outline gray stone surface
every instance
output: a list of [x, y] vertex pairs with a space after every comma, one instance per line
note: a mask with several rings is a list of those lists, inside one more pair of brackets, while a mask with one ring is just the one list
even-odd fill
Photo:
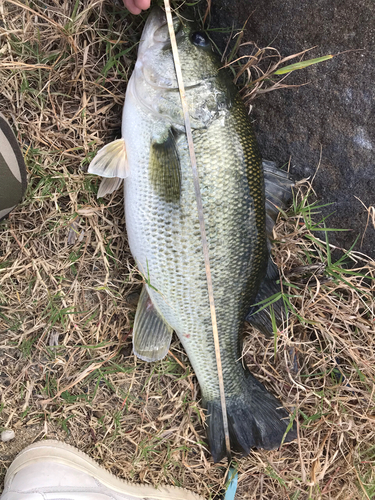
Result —
[[[318, 198], [324, 203], [333, 203], [324, 210], [324, 214], [335, 212], [328, 220], [329, 227], [346, 228], [349, 232], [331, 233], [330, 242], [348, 249], [358, 235], [361, 240], [367, 221], [367, 212], [355, 196], [361, 199], [366, 206], [375, 206], [375, 0], [313, 0], [309, 1], [303, 0], [212, 0], [212, 25], [240, 27], [249, 16], [245, 37], [246, 41], [253, 41], [260, 47], [271, 45], [279, 49], [283, 57], [317, 45], [308, 57], [317, 57], [328, 54], [340, 54], [332, 60], [295, 73], [287, 81], [292, 84], [310, 82], [296, 90], [281, 90], [263, 95], [254, 101], [253, 120], [263, 157], [275, 161], [280, 165], [291, 159], [295, 178], [301, 178], [314, 175], [321, 155], [321, 164], [314, 183]], [[365, 235], [362, 250], [375, 259], [375, 231], [370, 222]], [[360, 242], [355, 249], [360, 250]]]

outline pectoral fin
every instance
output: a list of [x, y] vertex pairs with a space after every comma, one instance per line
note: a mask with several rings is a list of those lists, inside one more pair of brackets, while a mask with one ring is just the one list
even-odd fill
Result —
[[172, 336], [173, 330], [164, 320], [155, 308], [148, 293], [146, 286], [144, 286], [141, 293], [136, 313], [133, 330], [133, 349], [136, 356], [143, 360], [148, 362], [160, 360], [165, 357], [169, 349]]
[[129, 170], [124, 139], [119, 139], [108, 144], [101, 149], [99, 151], [91, 163], [88, 169], [88, 173], [94, 174], [105, 178], [101, 183], [97, 196], [99, 198], [111, 193], [120, 187], [122, 180], [129, 176]]
[[181, 173], [180, 162], [176, 145], [176, 140], [170, 128], [164, 137], [160, 139], [152, 141], [150, 149], [150, 166], [149, 173], [151, 182], [156, 192], [164, 199], [168, 202], [178, 202], [180, 197], [181, 183]]

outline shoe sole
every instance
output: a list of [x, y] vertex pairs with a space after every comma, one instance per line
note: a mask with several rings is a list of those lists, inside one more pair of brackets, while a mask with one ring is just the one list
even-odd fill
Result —
[[133, 496], [134, 499], [165, 500], [204, 500], [204, 498], [188, 490], [172, 486], [159, 486], [157, 490], [154, 487], [134, 484], [118, 478], [101, 466], [94, 460], [85, 453], [65, 443], [53, 440], [45, 440], [32, 444], [20, 452], [13, 461], [8, 470], [5, 479], [5, 490], [15, 475], [24, 468], [32, 464], [40, 462], [51, 461], [68, 466], [93, 476], [97, 480], [104, 486], [121, 494]]

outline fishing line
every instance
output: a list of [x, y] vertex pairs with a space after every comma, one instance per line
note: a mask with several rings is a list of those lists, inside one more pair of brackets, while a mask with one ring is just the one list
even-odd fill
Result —
[[164, 0], [166, 14], [171, 42], [173, 56], [176, 72], [184, 118], [186, 134], [188, 142], [197, 206], [205, 266], [210, 307], [212, 324], [219, 383], [220, 395], [227, 456], [229, 462], [231, 457], [229, 432], [223, 376], [218, 332], [212, 282], [212, 277], [210, 265], [202, 201], [194, 145], [188, 107], [185, 95], [185, 89], [182, 74], [178, 50], [173, 26], [173, 22], [169, 0]]

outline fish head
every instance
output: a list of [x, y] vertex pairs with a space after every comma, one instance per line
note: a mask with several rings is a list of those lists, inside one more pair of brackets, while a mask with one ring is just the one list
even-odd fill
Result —
[[[155, 116], [160, 119], [167, 119], [177, 128], [183, 128], [184, 124], [177, 79], [167, 21], [165, 13], [159, 8], [154, 8], [148, 18], [140, 42], [137, 61], [130, 85], [130, 90], [139, 103]], [[222, 66], [218, 57], [214, 52], [210, 40], [204, 32], [198, 29], [194, 22], [174, 16], [173, 23], [177, 44], [190, 116], [193, 128], [207, 127], [210, 122], [231, 106], [232, 97], [228, 91], [227, 78], [220, 68]]]

